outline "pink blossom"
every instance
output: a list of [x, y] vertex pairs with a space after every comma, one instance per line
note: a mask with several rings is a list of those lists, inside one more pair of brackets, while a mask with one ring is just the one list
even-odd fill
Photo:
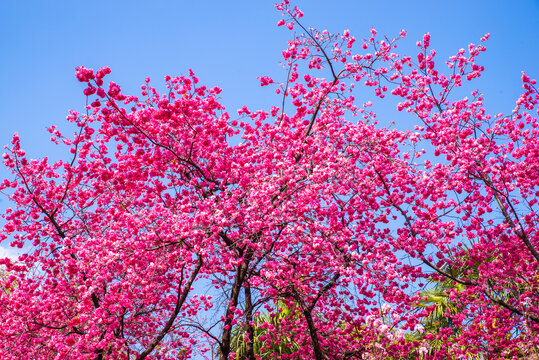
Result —
[[271, 78], [267, 76], [264, 76], [260, 78], [261, 86], [266, 86], [272, 83], [273, 83], [273, 79], [271, 79]]

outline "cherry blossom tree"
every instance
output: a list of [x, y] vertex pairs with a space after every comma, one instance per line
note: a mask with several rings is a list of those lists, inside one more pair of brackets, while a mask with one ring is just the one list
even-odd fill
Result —
[[[50, 140], [66, 148], [66, 160], [28, 159], [16, 133], [3, 161], [15, 176], [0, 185], [14, 206], [6, 211], [0, 238], [25, 251], [17, 260], [0, 258], [5, 274], [0, 295], [0, 353], [4, 359], [143, 359], [236, 358], [233, 341], [236, 329], [242, 329], [245, 343], [242, 357], [256, 359], [254, 342], [266, 349], [293, 334], [293, 347], [273, 358], [322, 359], [420, 358], [442, 359], [481, 354], [488, 358], [510, 358], [539, 348], [539, 249], [537, 203], [539, 192], [539, 126], [537, 118], [537, 82], [522, 74], [523, 93], [510, 113], [490, 115], [483, 105], [483, 94], [472, 90], [470, 97], [459, 98], [455, 91], [481, 75], [484, 69], [477, 61], [488, 35], [440, 64], [425, 34], [414, 56], [398, 55], [396, 48], [405, 31], [394, 39], [379, 39], [374, 28], [366, 39], [359, 41], [348, 32], [336, 34], [304, 27], [301, 12], [286, 1], [275, 6], [283, 15], [280, 25], [299, 32], [282, 52], [287, 77], [280, 83], [264, 75], [259, 80], [282, 95], [282, 101], [266, 110], [241, 109], [232, 117], [219, 102], [220, 88], [201, 85], [192, 70], [187, 76], [166, 77], [166, 90], [160, 93], [147, 78], [140, 97], [124, 94], [115, 82], [104, 83], [111, 69], [76, 68], [76, 78], [84, 84], [88, 105], [83, 113], [71, 111], [67, 119], [77, 131], [70, 136], [53, 125]], [[450, 300], [460, 305], [460, 311], [446, 313], [452, 328], [441, 327], [416, 338], [405, 335], [420, 328], [436, 307], [413, 311], [426, 300], [420, 292], [429, 280], [456, 284], [446, 290]], [[356, 99], [359, 87], [370, 92], [377, 103], [397, 98], [396, 109], [416, 123], [403, 130], [379, 123], [369, 101]], [[273, 312], [283, 306], [287, 309], [277, 328], [269, 321], [260, 323], [260, 312]], [[255, 340], [255, 326], [270, 329]], [[428, 351], [431, 340], [442, 344], [434, 352]]]

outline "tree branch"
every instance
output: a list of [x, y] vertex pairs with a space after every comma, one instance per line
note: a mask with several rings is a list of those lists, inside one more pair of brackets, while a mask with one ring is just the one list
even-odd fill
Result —
[[189, 279], [185, 285], [182, 292], [181, 286], [183, 279], [183, 271], [182, 274], [182, 278], [179, 283], [178, 290], [178, 295], [176, 304], [175, 308], [166, 324], [159, 334], [154, 340], [135, 360], [142, 360], [146, 358], [155, 348], [160, 342], [168, 333], [181, 309], [189, 293], [190, 289], [198, 274], [203, 264], [201, 255], [198, 255], [197, 263], [195, 268]]

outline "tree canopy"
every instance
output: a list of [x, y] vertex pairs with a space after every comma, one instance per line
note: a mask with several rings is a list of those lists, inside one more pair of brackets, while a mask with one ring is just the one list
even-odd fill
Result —
[[[0, 353], [4, 359], [153, 359], [236, 358], [257, 359], [266, 350], [273, 359], [492, 358], [531, 357], [539, 351], [539, 237], [538, 233], [539, 159], [539, 132], [536, 81], [522, 73], [522, 94], [507, 114], [488, 114], [480, 91], [466, 89], [485, 70], [478, 60], [489, 34], [446, 60], [437, 58], [427, 33], [417, 44], [417, 53], [407, 56], [397, 51], [405, 30], [395, 38], [379, 37], [373, 28], [367, 38], [358, 40], [348, 31], [336, 34], [310, 28], [302, 23], [302, 11], [285, 1], [275, 6], [284, 15], [278, 25], [296, 31], [283, 52], [284, 82], [262, 75], [259, 85], [275, 88], [283, 100], [265, 110], [240, 109], [237, 114], [228, 114], [219, 102], [220, 88], [202, 85], [194, 73], [166, 78], [163, 92], [146, 79], [140, 96], [124, 94], [119, 85], [109, 80], [111, 69], [76, 68], [76, 78], [84, 84], [88, 104], [83, 112], [71, 111], [67, 119], [76, 130], [73, 135], [51, 126], [51, 140], [66, 149], [65, 160], [28, 159], [16, 134], [3, 158], [15, 177], [0, 184], [14, 206], [6, 210], [0, 239], [25, 250], [19, 259], [0, 259], [3, 268], [0, 298]], [[408, 114], [416, 123], [405, 131], [377, 120], [371, 101], [391, 105], [396, 98], [396, 111]], [[442, 308], [434, 303], [444, 296]]]

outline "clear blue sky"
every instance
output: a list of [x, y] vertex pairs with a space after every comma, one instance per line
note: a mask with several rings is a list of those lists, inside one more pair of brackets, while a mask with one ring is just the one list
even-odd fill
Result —
[[[252, 108], [268, 108], [278, 100], [269, 88], [260, 88], [256, 76], [271, 75], [278, 81], [286, 76], [279, 66], [280, 54], [291, 33], [275, 26], [280, 17], [271, 0], [252, 0], [230, 1], [139, 0], [48, 1], [28, 0], [24, 1], [3, 1], [0, 7], [1, 48], [0, 65], [0, 144], [8, 144], [15, 130], [20, 133], [24, 147], [32, 157], [61, 157], [61, 148], [50, 145], [45, 127], [52, 124], [62, 126], [69, 109], [81, 110], [85, 103], [81, 84], [74, 78], [74, 67], [82, 65], [96, 69], [107, 64], [113, 70], [110, 79], [120, 84], [124, 92], [137, 94], [145, 77], [150, 76], [154, 85], [160, 85], [165, 74], [179, 75], [192, 68], [204, 84], [223, 88], [222, 101], [231, 113], [245, 104]], [[304, 24], [332, 31], [348, 29], [358, 38], [365, 37], [372, 26], [382, 34], [395, 36], [402, 27], [409, 32], [401, 48], [413, 55], [416, 51], [415, 42], [426, 32], [430, 32], [432, 46], [445, 58], [471, 42], [477, 42], [484, 33], [491, 32], [486, 53], [481, 56], [481, 62], [486, 68], [483, 78], [475, 83], [486, 96], [487, 110], [493, 112], [510, 111], [520, 91], [520, 76], [522, 70], [539, 79], [539, 0], [498, 1], [494, 0], [468, 1], [305, 0], [296, 2], [305, 13]], [[0, 168], [0, 179], [9, 176], [5, 169]], [[3, 198], [0, 209], [7, 205]]]
[[[223, 87], [222, 100], [231, 111], [245, 105], [256, 108], [268, 107], [277, 101], [270, 89], [257, 87], [256, 76], [270, 74], [281, 80], [285, 75], [279, 67], [280, 53], [291, 33], [275, 26], [280, 16], [274, 9], [272, 0], [220, 1], [147, 0], [31, 1], [4, 1], [0, 9], [1, 44], [0, 69], [0, 144], [6, 144], [15, 130], [21, 134], [24, 146], [34, 156], [44, 155], [49, 148], [44, 128], [51, 124], [61, 125], [69, 108], [81, 109], [85, 100], [81, 92], [83, 86], [74, 79], [74, 67], [82, 65], [95, 68], [106, 65], [112, 68], [111, 79], [122, 85], [124, 91], [136, 93], [145, 76], [151, 76], [155, 84], [160, 84], [165, 74], [178, 75], [192, 68], [205, 84]], [[430, 32], [433, 46], [443, 56], [449, 55], [488, 32], [493, 35], [487, 43], [488, 52], [481, 56], [487, 70], [482, 81], [476, 83], [487, 96], [487, 102], [508, 111], [519, 91], [520, 72], [524, 70], [539, 78], [539, 0], [497, 1], [383, 1], [346, 0], [334, 1], [303, 0], [298, 2], [305, 13], [304, 24], [334, 31], [349, 29], [358, 38], [365, 36], [372, 25], [382, 34], [396, 35], [402, 27], [410, 34], [403, 47], [415, 51], [414, 43], [425, 32]]]

